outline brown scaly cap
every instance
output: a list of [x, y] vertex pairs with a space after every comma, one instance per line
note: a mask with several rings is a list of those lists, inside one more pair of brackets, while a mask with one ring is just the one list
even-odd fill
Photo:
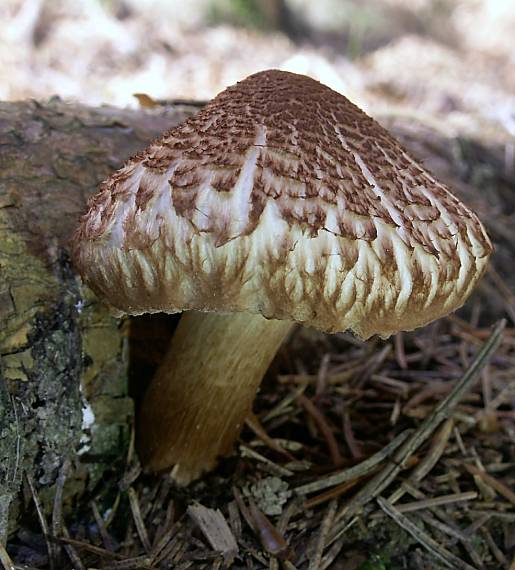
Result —
[[262, 313], [266, 318], [289, 319], [329, 332], [351, 329], [363, 339], [375, 334], [385, 337], [400, 330], [409, 330], [427, 323], [461, 306], [485, 269], [492, 246], [478, 218], [405, 151], [385, 129], [341, 95], [307, 77], [273, 69], [255, 74], [222, 92], [196, 115], [166, 134], [105, 181], [91, 201], [72, 242], [75, 262], [86, 283], [122, 313], [173, 312], [189, 310]]

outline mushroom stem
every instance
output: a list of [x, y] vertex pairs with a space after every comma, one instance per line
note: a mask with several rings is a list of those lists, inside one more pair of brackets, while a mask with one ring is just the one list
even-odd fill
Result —
[[292, 325], [290, 321], [268, 320], [259, 315], [244, 313], [225, 315], [210, 313], [185, 312], [182, 316], [167, 353], [144, 397], [140, 418], [139, 441], [140, 456], [147, 469], [154, 471], [161, 471], [174, 465], [172, 476], [179, 484], [187, 484], [215, 466], [217, 458], [230, 452], [250, 410], [257, 390], [267, 369]]

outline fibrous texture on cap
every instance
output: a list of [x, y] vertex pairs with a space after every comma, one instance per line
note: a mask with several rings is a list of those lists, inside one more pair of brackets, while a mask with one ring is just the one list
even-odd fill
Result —
[[307, 77], [274, 70], [257, 73], [221, 93], [200, 112], [150, 146], [102, 184], [74, 238], [74, 258], [87, 283], [120, 312], [135, 314], [160, 311], [175, 312], [191, 309], [224, 312], [247, 311], [278, 319], [290, 319], [329, 332], [350, 329], [363, 338], [376, 334], [385, 336], [425, 324], [461, 306], [483, 272], [492, 247], [478, 218], [429, 173], [383, 128], [340, 94]]

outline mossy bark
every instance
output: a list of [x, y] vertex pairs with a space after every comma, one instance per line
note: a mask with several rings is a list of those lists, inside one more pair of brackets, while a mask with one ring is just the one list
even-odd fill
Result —
[[97, 484], [105, 471], [124, 456], [133, 412], [132, 402], [127, 393], [127, 346], [123, 326], [82, 287], [71, 266], [68, 254], [68, 242], [88, 197], [101, 180], [160, 133], [185, 119], [195, 108], [160, 108], [147, 111], [132, 111], [104, 107], [97, 109], [67, 104], [57, 98], [44, 103], [33, 102], [0, 103], [0, 543], [7, 537], [9, 512], [12, 530], [15, 526], [16, 514], [22, 505], [18, 495], [25, 472], [30, 475], [46, 508], [51, 508], [54, 484], [66, 458], [73, 466], [67, 476], [66, 495], [68, 499]]

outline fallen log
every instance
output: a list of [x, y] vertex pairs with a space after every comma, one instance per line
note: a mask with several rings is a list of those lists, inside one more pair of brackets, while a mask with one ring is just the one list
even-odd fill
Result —
[[96, 109], [66, 103], [55, 98], [45, 103], [30, 101], [0, 104], [0, 543], [6, 539], [9, 510], [13, 521], [22, 505], [16, 498], [26, 473], [32, 479], [46, 509], [52, 504], [53, 489], [65, 460], [70, 458], [72, 467], [67, 477], [66, 496], [71, 497], [95, 486], [111, 464], [125, 454], [133, 411], [132, 401], [127, 394], [127, 338], [120, 323], [81, 286], [70, 264], [68, 242], [88, 199], [102, 179], [164, 130], [184, 120], [196, 107], [183, 106], [134, 111], [104, 107]]

